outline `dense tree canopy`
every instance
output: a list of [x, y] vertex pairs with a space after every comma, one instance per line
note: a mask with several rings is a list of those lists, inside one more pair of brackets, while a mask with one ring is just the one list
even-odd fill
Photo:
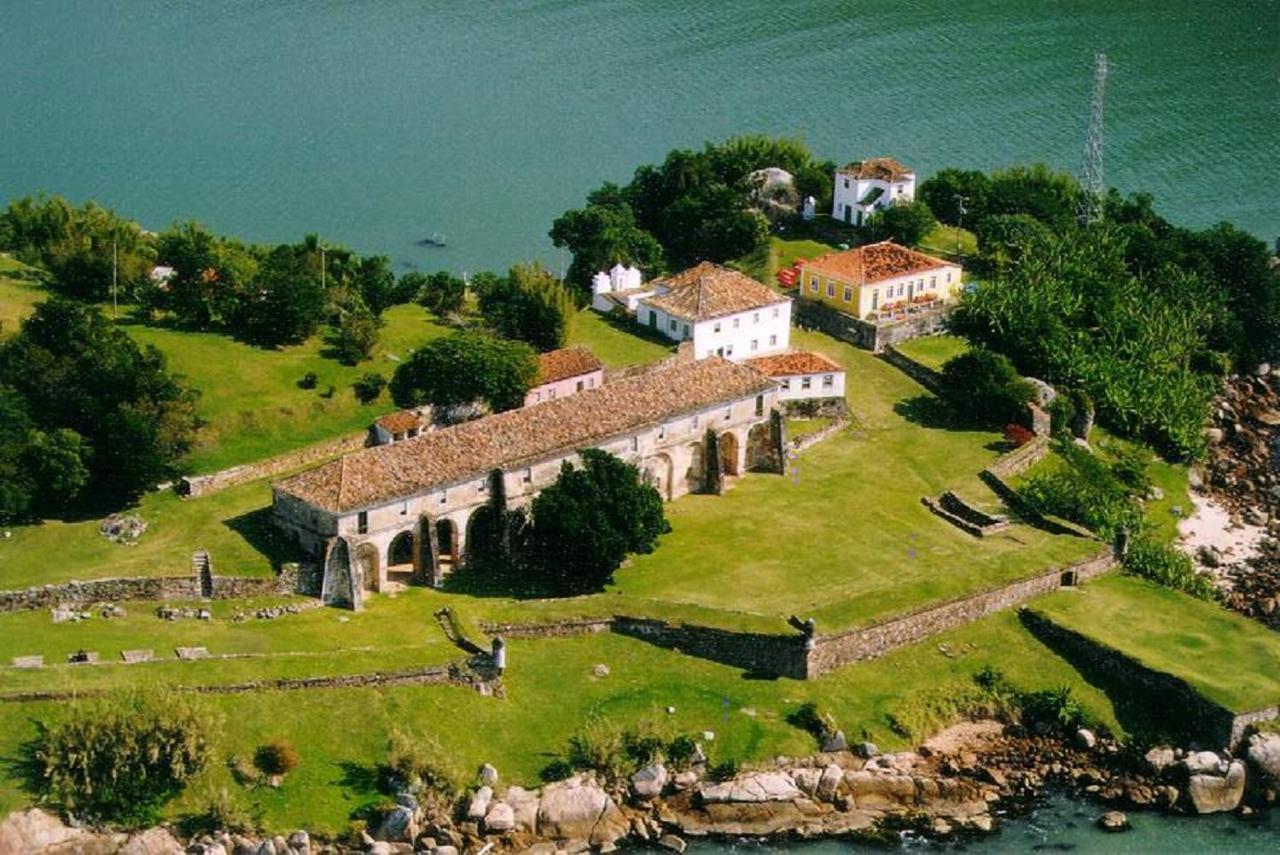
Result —
[[868, 223], [868, 228], [877, 240], [891, 239], [901, 245], [914, 246], [934, 229], [938, 221], [927, 204], [919, 200], [908, 202], [898, 202], [885, 209], [874, 213]]
[[529, 571], [549, 590], [564, 595], [600, 590], [629, 553], [651, 553], [660, 535], [670, 530], [658, 491], [643, 481], [637, 468], [606, 452], [594, 448], [581, 451], [581, 468], [565, 463], [556, 482], [542, 491], [533, 501], [527, 535], [527, 560]]
[[446, 408], [482, 401], [496, 412], [520, 407], [537, 374], [537, 364], [534, 350], [524, 342], [506, 340], [475, 332], [458, 332], [426, 343], [397, 368], [389, 385], [392, 397], [398, 406], [409, 408], [425, 404]]
[[1007, 357], [979, 346], [949, 360], [942, 368], [943, 386], [947, 399], [957, 413], [975, 422], [1001, 425], [1023, 421], [1027, 404], [1034, 398], [1034, 391], [1030, 384], [1021, 378]]
[[575, 302], [564, 285], [538, 263], [513, 266], [507, 276], [489, 281], [478, 292], [480, 312], [492, 329], [504, 337], [526, 342], [541, 352], [556, 349], [564, 345], [575, 315]]
[[190, 449], [197, 425], [194, 407], [195, 395], [167, 372], [164, 358], [153, 346], [141, 350], [127, 334], [111, 325], [95, 308], [56, 297], [40, 305], [15, 336], [0, 347], [0, 423], [0, 495], [5, 496], [0, 512], [12, 518], [29, 513], [53, 513], [69, 506], [86, 506], [132, 498], [171, 473], [174, 462]]
[[446, 271], [438, 271], [428, 275], [414, 272], [408, 273], [401, 277], [401, 289], [413, 288], [412, 298], [438, 317], [443, 317], [460, 312], [464, 307], [466, 295], [466, 284], [464, 280]]

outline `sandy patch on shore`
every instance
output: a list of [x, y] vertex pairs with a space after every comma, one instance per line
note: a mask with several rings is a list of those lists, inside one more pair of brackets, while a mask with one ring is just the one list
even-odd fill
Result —
[[1209, 496], [1193, 491], [1190, 496], [1195, 509], [1194, 514], [1178, 523], [1179, 545], [1194, 557], [1202, 547], [1213, 547], [1223, 556], [1223, 564], [1234, 564], [1260, 555], [1261, 545], [1267, 533], [1264, 527], [1239, 523], [1233, 527], [1230, 512], [1222, 505]]
[[970, 722], [962, 722], [951, 726], [934, 735], [924, 742], [924, 747], [938, 754], [955, 754], [981, 746], [986, 742], [1001, 735], [1006, 727], [1002, 723], [992, 720], [979, 720]]

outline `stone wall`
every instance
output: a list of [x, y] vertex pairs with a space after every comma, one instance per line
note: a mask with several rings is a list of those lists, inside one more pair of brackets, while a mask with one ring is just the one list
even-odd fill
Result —
[[252, 463], [240, 465], [206, 475], [184, 477], [176, 487], [180, 494], [189, 497], [196, 497], [220, 491], [241, 484], [281, 474], [312, 465], [358, 450], [369, 444], [370, 436], [368, 431], [363, 431]]
[[888, 346], [878, 353], [880, 358], [902, 371], [922, 386], [935, 394], [941, 395], [942, 383], [942, 378], [939, 372], [905, 355], [892, 346]]
[[806, 662], [806, 677], [814, 678], [847, 664], [880, 657], [891, 651], [949, 629], [975, 621], [990, 614], [1016, 606], [1034, 597], [1057, 590], [1066, 578], [1070, 584], [1079, 584], [1115, 567], [1115, 559], [1109, 549], [1093, 558], [1067, 567], [1051, 569], [1036, 576], [983, 591], [872, 625], [833, 635], [817, 637]]
[[795, 322], [797, 326], [819, 330], [835, 338], [876, 353], [900, 342], [944, 331], [951, 308], [945, 306], [919, 311], [899, 321], [880, 323], [869, 322], [830, 308], [815, 301], [800, 298], [795, 301]]
[[660, 647], [677, 650], [686, 654], [740, 668], [752, 673], [801, 679], [806, 677], [804, 638], [797, 634], [779, 635], [730, 631], [689, 624], [672, 624], [665, 621], [639, 618], [617, 617], [610, 626], [614, 633], [640, 639]]
[[[196, 575], [153, 577], [127, 577], [68, 582], [64, 584], [37, 586], [15, 591], [0, 591], [0, 613], [52, 608], [58, 605], [149, 600], [200, 599], [202, 594], [200, 580]], [[296, 593], [315, 595], [315, 580], [318, 575], [315, 567], [286, 564], [275, 577], [247, 577], [213, 576], [213, 599], [228, 599]]]
[[1169, 674], [1151, 669], [1137, 660], [1111, 647], [1065, 627], [1033, 609], [1024, 609], [1020, 614], [1021, 620], [1033, 634], [1070, 663], [1092, 684], [1104, 690], [1115, 700], [1118, 716], [1140, 730], [1155, 730], [1155, 735], [1178, 742], [1200, 742], [1216, 747], [1230, 745], [1236, 724], [1236, 716], [1230, 711], [1207, 699], [1184, 681]]

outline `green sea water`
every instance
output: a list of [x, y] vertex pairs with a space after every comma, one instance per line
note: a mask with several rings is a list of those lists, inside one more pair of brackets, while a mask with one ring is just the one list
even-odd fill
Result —
[[[390, 0], [0, 0], [0, 200], [40, 190], [103, 201], [155, 228], [189, 216], [252, 240], [278, 242], [313, 230], [363, 251], [387, 252], [402, 264], [470, 271], [536, 256], [556, 267], [563, 261], [545, 236], [552, 219], [605, 179], [626, 181], [636, 165], [661, 158], [668, 149], [746, 131], [800, 134], [818, 154], [840, 161], [891, 153], [925, 174], [951, 164], [984, 168], [1039, 159], [1075, 171], [1080, 161], [1095, 50], [1108, 53], [1106, 177], [1122, 190], [1150, 190], [1171, 218], [1195, 226], [1227, 218], [1271, 242], [1280, 234], [1280, 0], [865, 0], [536, 0], [532, 2]], [[436, 232], [448, 238], [448, 249], [420, 247], [415, 242]]]

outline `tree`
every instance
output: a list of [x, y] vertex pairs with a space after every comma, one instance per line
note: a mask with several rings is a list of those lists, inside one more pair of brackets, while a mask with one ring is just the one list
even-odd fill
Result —
[[173, 275], [165, 281], [149, 282], [141, 296], [144, 308], [172, 312], [180, 322], [200, 328], [227, 322], [234, 316], [258, 272], [258, 259], [239, 242], [218, 236], [194, 221], [174, 224], [157, 238], [157, 253], [159, 263], [173, 268]]
[[953, 226], [962, 226], [972, 229], [980, 223], [986, 216], [991, 188], [991, 179], [982, 171], [947, 168], [940, 171], [920, 184], [916, 197], [925, 203], [941, 222]]
[[598, 271], [606, 270], [619, 263], [638, 267], [651, 277], [664, 270], [663, 250], [655, 237], [638, 225], [634, 212], [616, 185], [608, 182], [588, 197], [586, 208], [567, 211], [554, 221], [549, 235], [555, 246], [568, 248], [573, 257], [565, 279], [576, 287], [584, 297], [589, 294], [591, 277]]
[[361, 404], [370, 404], [378, 398], [387, 384], [385, 377], [375, 371], [364, 374], [353, 383], [354, 393]]
[[36, 486], [27, 464], [31, 433], [34, 427], [25, 402], [19, 393], [11, 387], [0, 385], [0, 524], [24, 520], [30, 515]]
[[670, 530], [658, 491], [642, 481], [638, 468], [606, 452], [596, 449], [583, 449], [580, 469], [566, 461], [556, 482], [544, 489], [532, 502], [529, 535], [529, 570], [555, 593], [568, 594], [597, 590], [607, 583], [628, 553], [649, 553], [655, 548], [658, 536]]
[[[50, 436], [34, 443], [67, 466], [63, 489], [82, 479], [71, 460], [79, 459], [89, 472], [76, 504], [129, 499], [172, 473], [175, 462], [191, 448], [198, 422], [194, 407], [196, 395], [167, 372], [164, 356], [152, 346], [141, 349], [125, 332], [111, 325], [95, 308], [57, 297], [37, 306], [35, 313], [23, 322], [20, 332], [0, 347], [0, 387], [9, 387], [20, 397], [31, 427]], [[36, 486], [36, 495], [48, 496], [48, 484]], [[4, 396], [11, 411], [15, 408], [11, 394]], [[61, 428], [75, 433], [81, 440], [60, 432]]]
[[963, 417], [978, 422], [1002, 425], [1022, 420], [1027, 404], [1034, 398], [1034, 388], [1021, 378], [1008, 358], [979, 346], [948, 361], [942, 368], [943, 394], [955, 411]]
[[937, 226], [937, 220], [928, 206], [922, 201], [917, 200], [909, 202], [898, 202], [883, 210], [877, 212], [869, 219], [868, 228], [880, 239], [890, 238], [900, 245], [915, 246]]
[[35, 738], [25, 748], [35, 790], [74, 814], [95, 821], [119, 822], [141, 826], [156, 821], [161, 806], [181, 792], [187, 782], [204, 769], [212, 757], [211, 735], [219, 732], [220, 724], [188, 694], [149, 695], [130, 693], [90, 702], [74, 702], [53, 723], [37, 721]]
[[1077, 180], [1068, 173], [1054, 170], [1041, 162], [1028, 166], [1018, 166], [993, 171], [984, 215], [1007, 214], [1028, 214], [1048, 226], [1056, 233], [1062, 234], [1076, 222], [1079, 198], [1081, 191]]
[[423, 280], [418, 291], [417, 301], [433, 314], [441, 318], [460, 312], [464, 306], [466, 293], [466, 283], [460, 278], [453, 275], [446, 271], [438, 271], [427, 276], [418, 275]]
[[390, 270], [390, 261], [388, 257], [379, 255], [362, 258], [358, 260], [354, 274], [355, 289], [359, 294], [370, 311], [375, 315], [381, 315], [384, 310], [397, 302], [398, 295], [394, 273]]
[[336, 359], [346, 365], [354, 365], [370, 357], [377, 344], [383, 320], [370, 311], [358, 294], [353, 293], [348, 298], [347, 304], [340, 309], [337, 321], [326, 337], [327, 342]]
[[398, 366], [389, 385], [393, 400], [399, 407], [410, 408], [426, 404], [446, 408], [481, 401], [497, 412], [521, 406], [537, 375], [535, 352], [526, 343], [506, 340], [475, 332], [460, 332], [429, 341]]
[[566, 288], [538, 263], [520, 264], [512, 267], [508, 276], [479, 292], [480, 312], [495, 331], [504, 337], [525, 341], [542, 352], [563, 347], [576, 312], [574, 302]]
[[291, 246], [281, 245], [273, 250], [264, 258], [252, 287], [239, 304], [234, 315], [233, 331], [253, 343], [271, 347], [300, 343], [314, 334], [325, 316], [328, 298], [318, 278], [308, 271]]

